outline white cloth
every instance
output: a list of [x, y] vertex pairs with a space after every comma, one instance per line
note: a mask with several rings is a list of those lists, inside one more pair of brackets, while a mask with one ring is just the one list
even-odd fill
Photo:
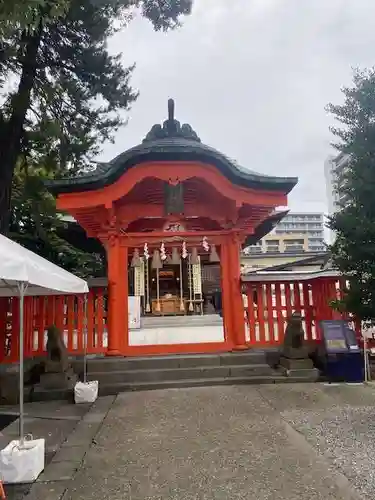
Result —
[[244, 315], [245, 321], [247, 318], [248, 302], [248, 298], [246, 294], [242, 294], [243, 305], [244, 309]]
[[242, 294], [243, 304], [244, 308], [247, 309], [248, 307], [248, 298], [246, 294]]
[[90, 381], [85, 383], [83, 382], [77, 382], [74, 388], [74, 396], [76, 404], [85, 403], [91, 403], [95, 402], [98, 396], [98, 381]]
[[25, 440], [22, 446], [20, 446], [20, 440], [12, 440], [4, 449], [0, 450], [0, 479], [5, 483], [31, 483], [35, 481], [44, 469], [45, 463], [45, 439]]

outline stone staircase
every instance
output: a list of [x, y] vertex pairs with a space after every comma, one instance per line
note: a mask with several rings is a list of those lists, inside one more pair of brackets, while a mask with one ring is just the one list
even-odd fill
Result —
[[136, 358], [88, 360], [88, 380], [99, 380], [99, 386], [102, 394], [111, 394], [131, 390], [144, 390], [165, 388], [192, 387], [211, 385], [223, 385], [241, 383], [273, 383], [278, 379], [284, 379], [266, 363], [264, 351], [244, 353], [209, 354], [203, 355], [176, 355]]
[[[294, 378], [284, 376], [282, 372], [271, 368], [267, 361], [272, 351], [250, 350], [252, 351], [227, 353], [153, 356], [145, 357], [123, 358], [98, 357], [87, 360], [87, 380], [99, 380], [99, 395], [103, 396], [128, 391], [136, 391], [157, 389], [210, 386], [246, 384], [269, 384], [295, 382]], [[62, 391], [55, 390], [43, 391], [39, 390], [33, 394], [33, 400], [65, 399], [68, 395]], [[83, 361], [76, 359], [73, 363], [75, 371], [82, 376], [83, 370]]]
[[217, 314], [205, 314], [203, 315], [193, 315], [185, 316], [187, 315], [165, 316], [149, 316], [141, 318], [141, 329], [166, 328], [176, 328], [189, 326], [190, 327], [219, 326], [223, 326], [223, 319]]

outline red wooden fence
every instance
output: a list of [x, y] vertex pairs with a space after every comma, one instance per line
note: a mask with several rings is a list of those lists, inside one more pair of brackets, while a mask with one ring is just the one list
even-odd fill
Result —
[[[341, 319], [340, 315], [331, 308], [330, 302], [341, 296], [341, 283], [335, 278], [316, 278], [311, 280], [291, 281], [272, 281], [246, 282], [248, 299], [246, 323], [248, 345], [252, 347], [276, 346], [282, 342], [287, 318], [294, 311], [299, 311], [302, 316], [306, 340], [313, 341], [320, 341], [319, 321], [325, 319]], [[47, 337], [46, 328], [53, 323], [63, 332], [64, 340], [68, 350], [73, 355], [84, 353], [84, 296], [69, 296], [59, 295], [43, 297], [25, 297], [24, 326], [25, 358], [44, 355]], [[106, 293], [106, 288], [92, 288], [88, 294], [87, 311], [87, 354], [105, 353], [108, 345]], [[15, 298], [0, 298], [0, 362], [13, 362], [19, 360], [19, 300]]]
[[[69, 352], [74, 355], [84, 353], [84, 328], [85, 324], [84, 309], [84, 296], [59, 295], [53, 296], [26, 297], [24, 304], [24, 330], [25, 358], [46, 354], [47, 329], [49, 325], [54, 324], [62, 331], [65, 343]], [[108, 342], [106, 320], [106, 291], [102, 288], [95, 288], [90, 290], [87, 300], [87, 353], [102, 353], [106, 351]], [[0, 298], [0, 362], [12, 362], [18, 360], [19, 356], [19, 298], [13, 297], [11, 298]]]
[[319, 341], [321, 337], [319, 325], [320, 320], [339, 319], [343, 317], [331, 307], [330, 302], [341, 297], [342, 291], [342, 282], [335, 278], [316, 278], [311, 280], [291, 281], [278, 281], [275, 277], [275, 281], [257, 282], [246, 282], [248, 302], [246, 324], [247, 322], [247, 343], [251, 346], [271, 346], [280, 344], [283, 340], [287, 317], [294, 311], [301, 312], [306, 341]]

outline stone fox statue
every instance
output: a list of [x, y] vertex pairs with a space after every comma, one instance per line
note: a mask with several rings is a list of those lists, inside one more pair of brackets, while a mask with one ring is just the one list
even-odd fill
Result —
[[47, 342], [46, 347], [47, 353], [46, 372], [50, 371], [54, 372], [59, 371], [65, 371], [69, 366], [68, 356], [66, 347], [62, 338], [61, 332], [55, 325], [51, 325], [47, 330]]
[[307, 356], [307, 347], [304, 340], [304, 333], [302, 325], [302, 318], [300, 312], [294, 312], [288, 319], [283, 342], [282, 354], [287, 357], [296, 358], [303, 358]]

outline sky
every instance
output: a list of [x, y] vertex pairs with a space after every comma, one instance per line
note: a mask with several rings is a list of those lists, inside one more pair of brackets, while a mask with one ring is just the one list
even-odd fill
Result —
[[333, 152], [330, 145], [332, 137], [328, 127], [334, 122], [324, 109], [328, 102], [342, 102], [342, 86], [351, 84], [353, 67], [370, 67], [375, 65], [375, 0], [195, 0], [192, 15], [184, 19], [182, 27], [172, 32], [156, 33], [149, 22], [137, 16], [129, 26], [110, 40], [109, 50], [113, 53], [121, 52], [124, 65], [136, 64], [132, 79], [132, 86], [140, 91], [140, 96], [127, 115], [129, 124], [117, 132], [114, 144], [106, 144], [100, 159], [106, 161], [140, 142], [154, 123], [160, 123], [167, 118], [167, 99], [175, 98], [175, 116], [182, 123], [190, 123], [203, 142], [236, 159], [243, 167], [270, 175], [299, 177], [299, 181], [289, 197], [289, 207], [293, 210], [326, 212], [327, 206], [324, 172], [324, 159]]

